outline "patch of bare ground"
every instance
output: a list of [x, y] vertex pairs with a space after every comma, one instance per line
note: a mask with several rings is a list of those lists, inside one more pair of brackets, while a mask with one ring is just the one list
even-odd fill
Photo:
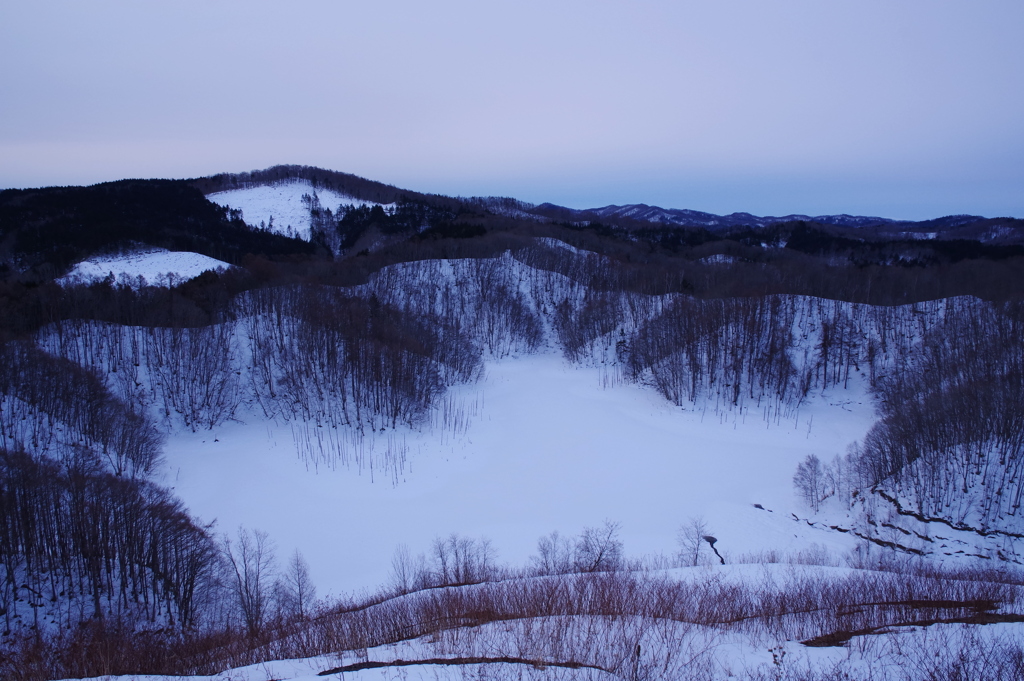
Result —
[[599, 671], [612, 672], [599, 666], [573, 661], [557, 661], [530, 659], [503, 656], [499, 657], [466, 657], [444, 658], [430, 658], [417, 660], [365, 661], [342, 666], [320, 672], [318, 676], [328, 676], [334, 674], [381, 668], [427, 665], [457, 666], [462, 665], [497, 664], [505, 664], [528, 665], [537, 669], [543, 669], [547, 667], [557, 667], [571, 669], [593, 669]]
[[956, 617], [930, 617], [896, 622], [855, 630], [838, 630], [803, 641], [803, 645], [810, 647], [837, 647], [844, 646], [855, 637], [885, 634], [902, 627], [926, 627], [937, 624], [976, 624], [1019, 623], [1024, 622], [1024, 615], [1013, 613], [996, 613], [991, 611], [998, 607], [998, 603], [990, 600], [962, 601], [941, 601], [916, 600], [894, 603], [883, 603], [863, 604], [863, 607], [887, 607], [914, 608], [924, 610], [974, 610], [972, 614]]

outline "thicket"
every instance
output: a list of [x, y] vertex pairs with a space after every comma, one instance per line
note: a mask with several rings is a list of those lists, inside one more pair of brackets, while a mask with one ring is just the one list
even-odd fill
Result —
[[[890, 306], [969, 295], [988, 300], [1007, 300], [1021, 297], [1020, 276], [1024, 271], [1024, 258], [1011, 249], [996, 257], [937, 258], [911, 263], [912, 258], [866, 257], [855, 262], [843, 250], [809, 253], [773, 244], [772, 239], [783, 236], [768, 229], [764, 241], [742, 231], [734, 240], [728, 233], [697, 238], [685, 248], [671, 249], [625, 230], [608, 238], [586, 226], [516, 224], [508, 232], [543, 239], [557, 239], [574, 247], [570, 249], [525, 244], [514, 253], [532, 266], [559, 272], [599, 289], [631, 291], [651, 295], [682, 293], [704, 298], [751, 297], [770, 295], [803, 295], [850, 302]], [[933, 247], [932, 242], [911, 241], [906, 245], [917, 252]], [[715, 256], [727, 256], [725, 262], [714, 262]]]
[[343, 211], [339, 212], [336, 229], [341, 239], [340, 248], [345, 249], [351, 248], [364, 233], [373, 228], [385, 235], [391, 235], [404, 233], [417, 234], [429, 229], [437, 230], [452, 223], [457, 218], [457, 213], [449, 209], [436, 207], [428, 203], [404, 200], [397, 203], [393, 208], [386, 210], [379, 205], [358, 207], [354, 206], [343, 207]]
[[0, 347], [0, 447], [9, 451], [26, 451], [60, 461], [90, 456], [106, 462], [110, 473], [136, 478], [145, 477], [154, 469], [161, 456], [162, 438], [134, 404], [124, 402], [111, 393], [103, 379], [92, 371], [66, 359], [53, 357], [25, 343], [8, 343]]
[[854, 341], [850, 350], [853, 361], [867, 368], [879, 418], [862, 442], [854, 445], [847, 454], [826, 462], [812, 456], [798, 466], [794, 480], [798, 492], [816, 512], [827, 499], [836, 498], [847, 509], [858, 496], [893, 505], [893, 511], [923, 522], [937, 522], [972, 532], [1019, 535], [1018, 520], [1024, 488], [1024, 356], [1020, 340], [1024, 325], [1021, 302], [987, 303], [970, 299], [956, 299], [900, 308], [872, 308], [866, 320], [848, 327]]
[[624, 342], [621, 354], [631, 377], [636, 381], [649, 371], [654, 386], [674, 404], [694, 403], [709, 393], [723, 398], [726, 403], [739, 406], [741, 397], [759, 400], [768, 395], [786, 403], [799, 388], [791, 356], [793, 349], [793, 307], [778, 298], [730, 299], [706, 300], [686, 297], [675, 299], [656, 317], [639, 329], [634, 337]]
[[0, 346], [0, 611], [7, 634], [24, 628], [70, 627], [83, 620], [110, 618], [148, 625], [190, 626], [195, 621], [199, 588], [212, 551], [212, 543], [203, 528], [195, 524], [178, 502], [146, 481], [160, 461], [163, 438], [136, 404], [118, 399], [99, 375], [70, 360], [54, 357], [22, 342]]
[[[776, 663], [731, 669], [719, 646], [773, 648], [785, 641], [803, 641], [805, 646], [849, 646], [846, 663], [799, 678], [885, 679], [888, 661], [898, 664], [904, 679], [931, 679], [956, 670], [984, 671], [986, 678], [1012, 679], [1024, 669], [1019, 643], [977, 636], [971, 629], [955, 629], [946, 639], [915, 636], [935, 623], [1019, 622], [1020, 581], [1014, 573], [971, 570], [950, 571], [911, 561], [888, 561], [847, 571], [798, 557], [790, 564], [772, 564], [776, 557], [737, 578], [701, 567], [678, 575], [635, 568], [565, 573], [536, 577], [537, 573], [493, 566], [483, 572], [459, 572], [468, 566], [479, 570], [488, 556], [487, 542], [455, 537], [436, 540], [430, 569], [460, 583], [402, 588], [397, 584], [375, 594], [323, 604], [305, 616], [270, 617], [258, 628], [136, 633], [108, 621], [9, 644], [0, 665], [5, 677], [22, 681], [127, 673], [206, 674], [271, 660], [329, 655], [355, 663], [333, 671], [355, 671], [375, 648], [419, 639], [426, 662], [441, 658], [465, 665], [515, 661], [537, 671], [527, 678], [551, 678], [552, 670], [567, 670], [554, 678], [698, 679], [737, 678], [790, 678], [798, 670]], [[968, 656], [955, 654], [967, 642], [975, 644]]]

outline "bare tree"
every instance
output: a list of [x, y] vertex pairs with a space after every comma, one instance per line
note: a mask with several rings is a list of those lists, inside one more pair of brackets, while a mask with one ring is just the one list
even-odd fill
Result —
[[618, 536], [620, 528], [619, 523], [606, 520], [601, 528], [587, 527], [577, 540], [575, 550], [575, 561], [577, 570], [584, 572], [598, 572], [615, 571], [622, 567], [622, 557], [623, 545]]
[[531, 557], [531, 562], [536, 573], [542, 575], [564, 574], [572, 571], [574, 567], [574, 544], [571, 539], [560, 535], [556, 530], [538, 540], [537, 555]]
[[817, 512], [827, 493], [826, 486], [826, 474], [817, 455], [809, 454], [804, 461], [798, 465], [793, 479], [794, 485], [798, 493], [810, 506], [813, 511]]
[[223, 551], [226, 559], [231, 568], [231, 583], [239, 610], [248, 633], [253, 636], [259, 634], [265, 621], [270, 606], [275, 569], [275, 556], [273, 543], [266, 532], [259, 530], [250, 531], [239, 526], [236, 546], [229, 538], [225, 538]]
[[395, 550], [392, 559], [391, 583], [395, 590], [400, 594], [408, 593], [418, 587], [423, 575], [424, 569], [422, 555], [419, 560], [419, 565], [413, 557], [407, 545], [401, 543]]
[[279, 606], [286, 615], [306, 618], [313, 607], [316, 595], [316, 588], [309, 574], [308, 565], [300, 551], [296, 549], [289, 560], [287, 565], [277, 584]]
[[708, 524], [702, 515], [690, 518], [685, 524], [681, 525], [677, 533], [677, 542], [680, 548], [680, 561], [682, 565], [695, 566], [700, 565], [705, 551], [704, 547], [706, 542], [704, 537], [709, 534]]
[[433, 570], [433, 580], [435, 584], [465, 584], [482, 582], [492, 578], [495, 570], [495, 553], [490, 540], [483, 538], [476, 540], [453, 533], [447, 538], [436, 537], [432, 546]]

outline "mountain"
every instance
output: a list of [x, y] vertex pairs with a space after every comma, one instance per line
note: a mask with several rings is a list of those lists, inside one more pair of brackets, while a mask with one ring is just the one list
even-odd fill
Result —
[[644, 223], [662, 226], [708, 230], [713, 233], [726, 233], [740, 229], [765, 229], [782, 224], [801, 222], [841, 228], [837, 233], [852, 238], [879, 240], [933, 239], [952, 240], [968, 240], [997, 244], [1024, 244], [1024, 220], [1012, 218], [988, 218], [970, 215], [953, 215], [922, 221], [903, 221], [871, 216], [831, 215], [812, 216], [799, 214], [780, 216], [757, 216], [741, 212], [723, 216], [685, 209], [667, 209], [644, 204], [616, 205], [578, 210], [546, 203], [527, 208], [524, 212], [553, 220], [591, 221], [612, 224], [632, 225], [635, 229]]
[[[766, 227], [777, 223], [801, 221], [840, 226], [864, 227], [890, 224], [895, 221], [883, 218], [842, 215], [829, 215], [812, 217], [805, 215], [791, 215], [780, 217], [759, 217], [747, 213], [739, 212], [724, 216], [684, 209], [668, 209], [642, 204], [632, 204], [623, 206], [612, 205], [578, 211], [579, 215], [592, 214], [601, 219], [613, 221], [620, 218], [684, 227], [702, 227], [714, 230], [736, 227]], [[556, 208], [548, 204], [543, 204], [537, 208], [542, 211], [547, 207]]]

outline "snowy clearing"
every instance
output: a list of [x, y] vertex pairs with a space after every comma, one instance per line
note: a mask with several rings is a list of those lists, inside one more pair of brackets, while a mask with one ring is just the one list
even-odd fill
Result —
[[[90, 283], [104, 279], [112, 274], [117, 282], [123, 282], [137, 288], [143, 284], [165, 286], [176, 280], [185, 280], [193, 278], [206, 271], [232, 267], [227, 263], [201, 254], [190, 252], [176, 252], [153, 248], [116, 256], [106, 256], [91, 258], [77, 263], [67, 275], [58, 280], [59, 284]], [[139, 277], [143, 278], [145, 282], [138, 282]]]
[[[198, 433], [178, 431], [167, 441], [168, 482], [193, 512], [205, 520], [218, 519], [217, 531], [232, 534], [239, 525], [267, 530], [278, 543], [280, 556], [301, 549], [321, 590], [335, 593], [376, 586], [386, 579], [395, 547], [406, 543], [414, 553], [426, 552], [433, 537], [452, 533], [492, 539], [501, 560], [521, 565], [535, 550], [537, 539], [555, 530], [566, 536], [609, 519], [621, 523], [627, 555], [674, 553], [676, 529], [691, 517], [704, 516], [727, 561], [758, 550], [795, 551], [820, 542], [842, 553], [854, 545], [850, 538], [795, 522], [788, 512], [796, 507], [791, 480], [795, 465], [811, 452], [827, 460], [864, 435], [873, 420], [871, 404], [862, 390], [817, 397], [784, 421], [768, 423], [759, 412], [694, 412], [673, 407], [651, 389], [618, 384], [602, 388], [609, 375], [601, 369], [573, 367], [554, 352], [488, 363], [482, 383], [456, 388], [454, 397], [478, 408], [462, 435], [454, 437], [433, 431], [400, 431], [390, 436], [391, 447], [403, 448], [409, 460], [397, 485], [384, 471], [313, 468], [300, 461], [290, 424], [271, 424], [256, 416]], [[389, 437], [380, 436], [374, 446], [386, 449]]]
[[251, 187], [210, 194], [207, 199], [221, 206], [242, 210], [244, 221], [250, 226], [267, 228], [277, 233], [309, 240], [310, 236], [311, 218], [309, 208], [303, 203], [302, 196], [316, 193], [322, 206], [335, 212], [340, 205], [370, 206], [379, 204], [358, 199], [323, 188], [314, 189], [311, 183], [300, 179], [276, 184]]

